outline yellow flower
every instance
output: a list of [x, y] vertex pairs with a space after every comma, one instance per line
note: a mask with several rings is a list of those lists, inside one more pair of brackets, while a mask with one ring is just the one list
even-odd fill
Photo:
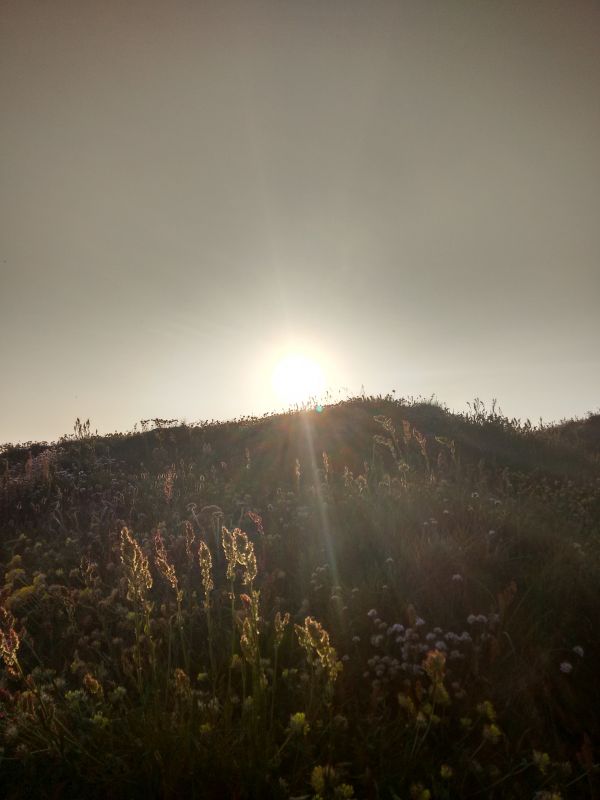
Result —
[[420, 783], [412, 784], [410, 788], [410, 794], [411, 800], [430, 800], [431, 796], [431, 791], [427, 789]]
[[332, 766], [316, 766], [311, 773], [311, 785], [317, 795], [323, 795], [327, 785], [331, 786], [335, 782], [336, 774]]
[[490, 722], [495, 722], [496, 718], [496, 713], [493, 705], [490, 700], [486, 700], [478, 705], [477, 708], [478, 713], [487, 718]]
[[535, 765], [539, 770], [543, 774], [545, 774], [551, 762], [548, 754], [533, 750], [533, 761]]
[[314, 790], [317, 794], [322, 794], [325, 789], [325, 781], [324, 768], [321, 766], [316, 766], [313, 770], [311, 774], [311, 785]]
[[289, 726], [291, 732], [295, 734], [302, 734], [306, 736], [310, 729], [310, 725], [306, 720], [306, 716], [304, 712], [298, 712], [291, 715]]
[[498, 726], [493, 723], [489, 725], [484, 725], [483, 732], [483, 738], [488, 741], [494, 744], [501, 738], [502, 734]]

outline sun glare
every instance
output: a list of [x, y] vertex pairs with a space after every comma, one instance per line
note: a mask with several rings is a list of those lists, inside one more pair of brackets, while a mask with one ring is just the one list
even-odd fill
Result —
[[278, 399], [282, 402], [290, 405], [303, 403], [311, 399], [317, 399], [323, 392], [325, 388], [325, 376], [322, 368], [318, 362], [302, 353], [289, 353], [277, 361], [273, 369], [271, 381], [273, 390]]

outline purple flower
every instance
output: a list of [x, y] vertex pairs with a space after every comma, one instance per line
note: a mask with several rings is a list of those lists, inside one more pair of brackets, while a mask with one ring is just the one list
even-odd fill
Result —
[[566, 674], [570, 674], [572, 671], [573, 667], [571, 663], [566, 661], [565, 661], [560, 664], [560, 671]]

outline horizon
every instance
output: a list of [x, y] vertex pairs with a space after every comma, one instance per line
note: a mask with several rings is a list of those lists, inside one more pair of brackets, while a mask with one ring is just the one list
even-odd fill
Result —
[[555, 427], [565, 423], [583, 421], [600, 415], [600, 408], [589, 411], [582, 415], [556, 420], [533, 419], [528, 417], [515, 417], [506, 414], [495, 398], [488, 402], [476, 397], [462, 409], [451, 408], [433, 395], [429, 397], [416, 396], [398, 397], [393, 389], [392, 393], [376, 395], [359, 394], [336, 399], [329, 395], [320, 401], [313, 398], [287, 407], [264, 412], [260, 414], [249, 414], [221, 419], [217, 418], [199, 418], [195, 419], [155, 417], [137, 420], [126, 428], [110, 430], [99, 430], [89, 418], [77, 417], [71, 430], [51, 439], [27, 440], [8, 442], [0, 442], [0, 450], [38, 445], [56, 446], [66, 441], [76, 440], [80, 438], [108, 438], [114, 435], [139, 435], [155, 430], [182, 427], [200, 427], [227, 424], [241, 424], [250, 420], [258, 423], [275, 417], [312, 412], [320, 413], [338, 408], [343, 405], [360, 401], [366, 403], [396, 403], [408, 409], [417, 406], [431, 406], [440, 409], [451, 416], [463, 416], [468, 418], [478, 410], [484, 413], [491, 413], [507, 419], [513, 424], [530, 423], [533, 431]]
[[496, 399], [505, 416], [551, 423], [595, 413], [600, 407], [600, 232], [596, 220], [600, 199], [600, 102], [600, 7], [586, 2], [466, 4], [392, 2], [259, 0], [90, 2], [7, 0], [0, 23], [0, 93], [3, 99], [0, 277], [0, 336], [4, 384], [0, 406], [0, 442], [58, 441], [80, 417], [104, 433], [129, 430], [143, 418], [227, 420], [270, 413], [311, 396], [372, 394], [431, 397], [458, 414], [475, 398]]

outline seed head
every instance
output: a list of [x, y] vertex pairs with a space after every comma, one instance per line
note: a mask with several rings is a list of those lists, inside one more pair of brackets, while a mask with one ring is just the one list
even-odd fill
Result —
[[4, 661], [8, 674], [13, 677], [17, 677], [19, 673], [19, 669], [17, 653], [20, 643], [19, 637], [15, 629], [15, 619], [11, 612], [6, 609], [4, 605], [0, 605], [0, 656]]
[[283, 638], [286, 626], [287, 626], [290, 620], [290, 615], [287, 611], [282, 617], [280, 612], [278, 611], [275, 616], [274, 624], [275, 632], [275, 647], [279, 647]]
[[159, 571], [171, 585], [177, 596], [178, 602], [181, 602], [182, 597], [182, 593], [179, 589], [178, 581], [174, 566], [168, 559], [164, 542], [161, 535], [160, 529], [157, 529], [154, 537], [155, 549], [156, 550], [155, 563]]
[[201, 573], [201, 579], [205, 594], [205, 606], [207, 609], [210, 604], [210, 594], [214, 587], [212, 576], [212, 558], [210, 550], [206, 543], [201, 540], [199, 547], [198, 556]]
[[317, 662], [326, 673], [329, 684], [332, 686], [342, 668], [342, 664], [337, 658], [336, 649], [330, 644], [329, 635], [318, 621], [310, 616], [306, 618], [303, 626], [296, 625], [295, 628], [299, 643], [305, 651], [310, 664]]
[[152, 587], [153, 581], [149, 570], [148, 559], [143, 553], [139, 545], [127, 527], [123, 527], [120, 540], [121, 560], [125, 568], [128, 586], [127, 599], [133, 602], [144, 603], [147, 591]]

